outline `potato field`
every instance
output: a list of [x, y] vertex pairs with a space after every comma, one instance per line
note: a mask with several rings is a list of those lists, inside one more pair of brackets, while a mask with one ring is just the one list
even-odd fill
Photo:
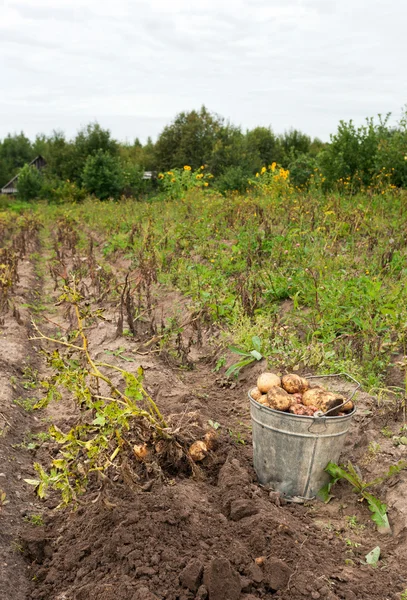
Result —
[[[88, 197], [82, 202], [57, 204], [2, 201], [0, 209], [0, 598], [6, 600], [245, 600], [273, 598], [285, 600], [401, 600], [407, 598], [407, 436], [406, 407], [407, 313], [407, 194], [391, 187], [359, 194], [287, 188], [283, 168], [272, 190], [259, 187], [242, 195], [215, 193], [202, 175], [200, 187], [146, 200], [99, 201]], [[322, 408], [344, 416], [357, 407], [339, 464], [329, 466], [333, 482], [318, 499], [287, 498], [258, 481], [253, 466], [252, 426], [248, 393], [258, 385], [256, 401], [306, 419]], [[350, 403], [345, 403], [355, 386], [344, 376], [310, 380], [306, 377], [348, 373], [362, 385]]]

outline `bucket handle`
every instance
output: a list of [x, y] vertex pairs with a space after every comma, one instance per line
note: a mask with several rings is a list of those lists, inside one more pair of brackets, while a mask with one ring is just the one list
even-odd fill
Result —
[[328, 416], [333, 410], [337, 410], [346, 404], [353, 399], [356, 393], [361, 387], [361, 383], [357, 381], [354, 377], [349, 374], [345, 372], [340, 372], [342, 373], [323, 375], [314, 375], [306, 376], [306, 379], [310, 379], [317, 378], [317, 379], [324, 378], [337, 377], [344, 376], [353, 381], [356, 385], [355, 389], [354, 389], [349, 398], [346, 399], [341, 405], [334, 407], [330, 409], [324, 413], [315, 413], [316, 418], [322, 418]]

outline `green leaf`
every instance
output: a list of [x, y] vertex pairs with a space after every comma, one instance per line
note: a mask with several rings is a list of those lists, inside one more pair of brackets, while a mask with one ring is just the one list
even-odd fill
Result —
[[387, 505], [383, 503], [377, 498], [368, 492], [364, 492], [363, 497], [367, 500], [369, 508], [372, 513], [372, 519], [376, 524], [380, 532], [385, 533], [391, 531], [387, 515]]
[[229, 350], [237, 354], [244, 356], [249, 356], [250, 354], [250, 353], [243, 351], [235, 347], [231, 347], [233, 346], [229, 347]]
[[261, 343], [261, 339], [257, 336], [253, 336], [252, 339], [253, 348], [259, 353], [261, 353], [261, 348], [262, 344]]
[[249, 353], [258, 361], [263, 359], [261, 358], [263, 358], [261, 354], [255, 350], [253, 350]]
[[254, 358], [250, 357], [250, 358], [240, 361], [231, 366], [225, 373], [226, 377], [228, 377], [235, 372], [250, 364], [254, 361]]
[[24, 479], [24, 483], [25, 482], [30, 485], [37, 487], [40, 483], [40, 481], [35, 479]]
[[380, 547], [376, 546], [373, 550], [368, 553], [365, 557], [366, 564], [376, 567], [380, 557], [381, 551]]
[[351, 483], [356, 489], [360, 488], [361, 483], [357, 477], [357, 475], [352, 466], [349, 462], [348, 468], [352, 467], [352, 473], [347, 471], [335, 463], [330, 461], [324, 471], [328, 472], [335, 480], [335, 482], [341, 479], [345, 479]]
[[104, 415], [100, 415], [100, 413], [92, 422], [93, 425], [97, 425], [104, 426], [106, 423], [106, 419]]
[[330, 493], [331, 488], [335, 480], [330, 482], [329, 482], [324, 486], [320, 489], [317, 495], [324, 503], [328, 503], [333, 497]]

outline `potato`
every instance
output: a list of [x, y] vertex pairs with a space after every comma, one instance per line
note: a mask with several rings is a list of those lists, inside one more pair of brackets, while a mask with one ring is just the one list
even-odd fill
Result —
[[321, 388], [316, 387], [308, 390], [303, 393], [302, 398], [302, 403], [306, 406], [315, 406], [319, 407], [320, 400], [321, 396], [327, 392]]
[[289, 409], [289, 412], [296, 415], [305, 415], [306, 413], [307, 407], [303, 406], [305, 405], [297, 404], [292, 404]]
[[134, 445], [133, 447], [133, 451], [138, 460], [142, 461], [147, 458], [148, 454], [148, 449], [146, 444], [142, 444], [144, 445]]
[[217, 449], [218, 445], [218, 437], [216, 431], [212, 430], [206, 433], [204, 437], [204, 441], [206, 446], [208, 450], [213, 451]]
[[257, 381], [257, 387], [262, 393], [266, 393], [273, 387], [277, 386], [281, 386], [281, 378], [276, 375], [272, 373], [267, 372], [260, 375]]
[[[303, 395], [303, 405], [310, 407], [315, 407], [320, 410], [324, 413], [333, 409], [340, 406], [345, 400], [343, 396], [336, 394], [332, 392], [328, 392], [320, 388], [313, 388], [306, 391]], [[333, 410], [328, 414], [331, 416], [336, 416], [337, 411]]]
[[343, 407], [341, 407], [341, 411], [345, 412], [343, 413], [348, 413], [352, 411], [354, 408], [354, 403], [350, 400], [349, 399]]
[[302, 404], [302, 394], [298, 393], [294, 393], [293, 395], [292, 393], [292, 398], [294, 402], [298, 404]]
[[286, 391], [279, 387], [272, 387], [267, 394], [268, 405], [276, 410], [284, 411], [288, 411], [293, 402], [292, 398]]
[[202, 461], [206, 456], [208, 452], [208, 449], [206, 443], [202, 441], [198, 440], [199, 441], [195, 441], [190, 447], [189, 450], [189, 454], [193, 461], [196, 462]]
[[252, 389], [250, 393], [251, 396], [254, 400], [258, 401], [262, 394], [262, 392], [256, 387]]
[[307, 380], [295, 374], [288, 374], [283, 376], [281, 380], [281, 385], [287, 392], [292, 394], [297, 393], [303, 393], [309, 388], [309, 384]]
[[267, 394], [263, 394], [257, 401], [259, 403], [263, 405], [269, 406], [268, 405], [268, 401]]
[[[320, 404], [318, 408], [324, 413], [330, 411], [328, 416], [335, 416], [339, 413], [338, 407], [340, 407], [346, 399], [341, 395], [330, 392], [325, 392], [325, 394], [321, 396]], [[335, 408], [337, 410], [331, 410]]]

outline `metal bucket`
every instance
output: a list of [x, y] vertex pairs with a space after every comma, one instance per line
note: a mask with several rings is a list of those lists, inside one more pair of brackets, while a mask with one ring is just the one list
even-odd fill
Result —
[[[322, 487], [329, 481], [330, 477], [324, 470], [330, 461], [337, 462], [343, 448], [344, 442], [356, 409], [344, 416], [331, 417], [325, 415], [309, 417], [296, 415], [275, 410], [260, 404], [252, 398], [249, 391], [251, 410], [254, 466], [259, 482], [264, 485], [268, 485], [288, 498], [309, 499], [314, 498]], [[358, 386], [349, 399], [353, 398], [359, 386]]]

